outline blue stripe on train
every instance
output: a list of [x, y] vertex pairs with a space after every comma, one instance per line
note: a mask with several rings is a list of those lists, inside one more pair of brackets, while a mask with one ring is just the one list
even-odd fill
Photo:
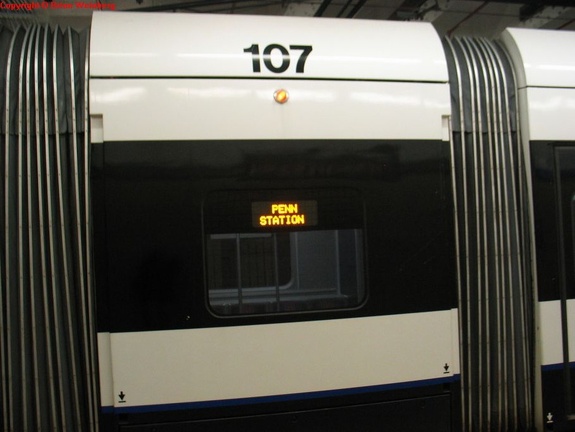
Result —
[[108, 414], [127, 414], [197, 409], [225, 407], [246, 405], [268, 403], [274, 403], [291, 401], [345, 396], [386, 391], [439, 385], [454, 382], [460, 380], [460, 375], [456, 374], [448, 377], [388, 384], [312, 392], [278, 395], [219, 400], [162, 404], [122, 407], [106, 406], [101, 408], [103, 413]]
[[[564, 363], [556, 363], [558, 364], [542, 365], [541, 368], [544, 373], [545, 372], [560, 370], [564, 369]], [[571, 362], [570, 361], [569, 366], [571, 369], [575, 368], [575, 362]]]

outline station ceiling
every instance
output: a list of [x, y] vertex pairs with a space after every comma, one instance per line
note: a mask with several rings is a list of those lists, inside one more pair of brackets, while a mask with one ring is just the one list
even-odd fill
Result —
[[304, 1], [288, 0], [100, 0], [85, 0], [91, 6], [87, 8], [77, 6], [77, 0], [52, 0], [45, 3], [25, 0], [0, 0], [4, 5], [31, 4], [37, 3], [43, 5], [28, 11], [24, 6], [17, 11], [0, 8], [0, 22], [12, 26], [32, 22], [44, 24], [71, 26], [78, 29], [88, 27], [92, 11], [96, 8], [148, 12], [238, 14], [312, 16], [318, 19], [327, 18], [385, 20], [421, 21], [431, 22], [440, 35], [497, 37], [506, 27], [522, 27], [552, 29], [575, 30], [575, 2], [571, 0], [501, 0], [491, 1], [469, 0], [308, 0]]

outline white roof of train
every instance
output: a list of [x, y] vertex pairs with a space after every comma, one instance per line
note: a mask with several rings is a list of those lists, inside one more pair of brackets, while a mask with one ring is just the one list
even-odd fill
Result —
[[569, 31], [512, 28], [505, 31], [502, 37], [511, 54], [519, 72], [518, 81], [519, 87], [552, 87], [575, 88], [575, 32]]
[[[90, 73], [92, 77], [206, 77], [340, 79], [443, 82], [448, 80], [444, 54], [440, 39], [430, 23], [387, 22], [362, 20], [347, 20], [262, 16], [96, 12], [93, 17], [91, 35]], [[295, 65], [301, 51], [292, 50], [291, 67], [281, 74], [274, 73], [262, 66], [261, 72], [256, 74], [252, 69], [252, 53], [243, 51], [257, 43], [261, 53], [268, 45], [278, 44], [287, 48], [300, 45], [312, 46], [313, 50], [306, 62], [304, 73], [297, 72]]]
[[527, 140], [562, 141], [572, 141], [575, 137], [575, 75], [575, 32], [527, 29], [507, 29], [502, 36], [503, 41], [509, 51], [517, 72], [517, 78], [523, 109], [523, 137]]

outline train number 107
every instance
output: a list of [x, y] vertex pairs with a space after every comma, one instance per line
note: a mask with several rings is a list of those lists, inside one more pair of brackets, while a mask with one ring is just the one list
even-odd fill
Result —
[[[311, 45], [289, 45], [289, 50], [280, 44], [271, 44], [265, 47], [263, 51], [263, 55], [260, 55], [260, 49], [259, 44], [254, 44], [249, 47], [242, 50], [246, 53], [252, 53], [252, 64], [253, 72], [257, 73], [261, 72], [261, 62], [262, 58], [265, 66], [270, 72], [277, 73], [282, 73], [289, 69], [291, 61], [290, 52], [297, 51], [301, 51], [296, 66], [296, 73], [303, 73], [307, 59], [313, 48]], [[272, 54], [274, 59], [272, 61]]]

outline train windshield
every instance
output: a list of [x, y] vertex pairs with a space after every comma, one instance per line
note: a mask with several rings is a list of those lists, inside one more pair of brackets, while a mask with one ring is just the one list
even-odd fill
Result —
[[210, 194], [204, 205], [208, 296], [211, 310], [219, 316], [296, 312], [349, 308], [358, 307], [365, 299], [363, 229], [363, 206], [358, 191], [345, 190], [268, 191], [220, 191]]

